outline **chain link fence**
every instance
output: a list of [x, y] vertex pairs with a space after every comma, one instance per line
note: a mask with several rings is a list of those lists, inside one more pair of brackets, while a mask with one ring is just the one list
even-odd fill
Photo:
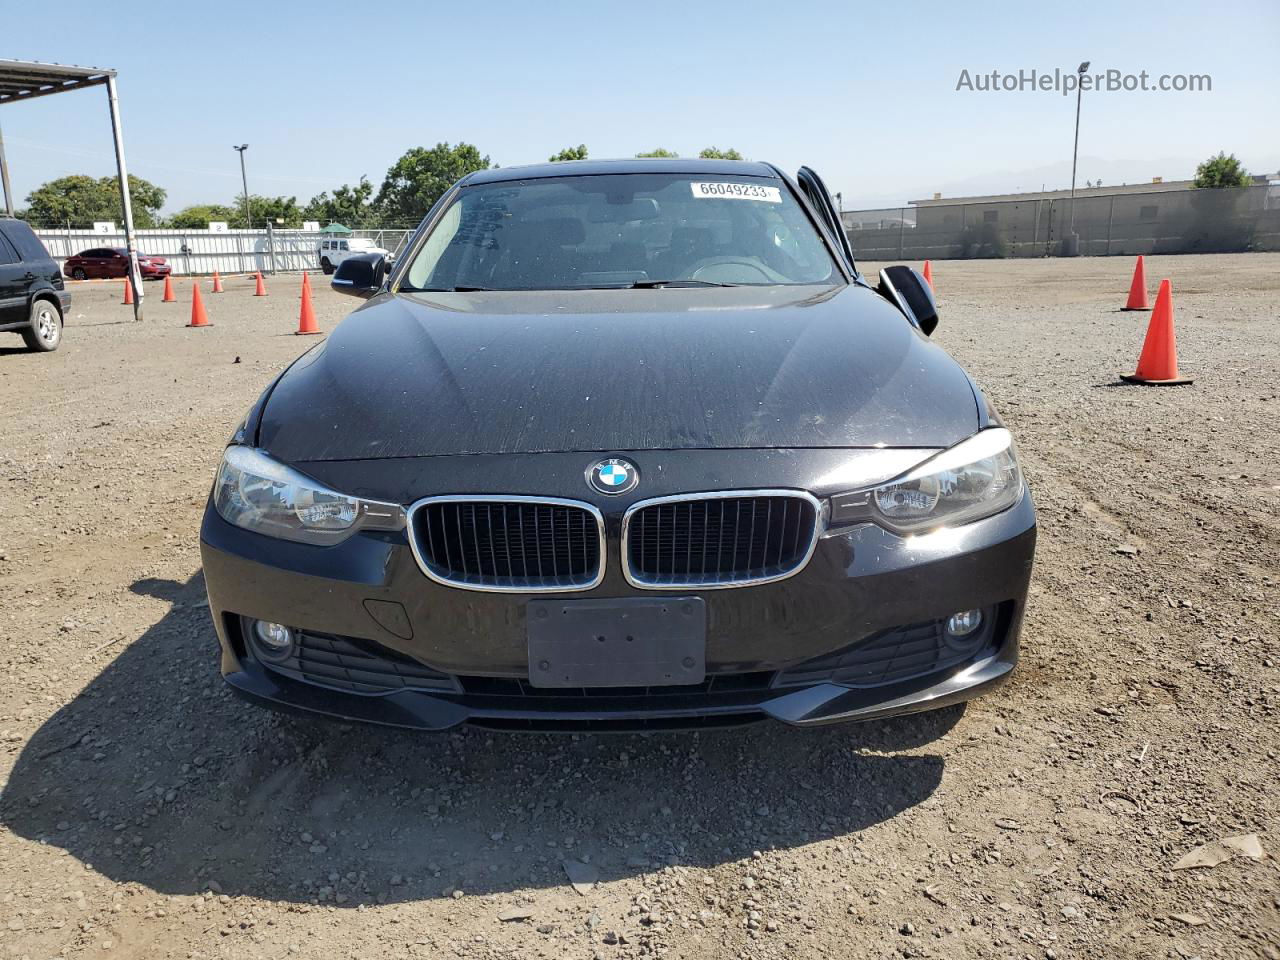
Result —
[[[152, 229], [135, 231], [138, 252], [165, 258], [174, 275], [207, 275], [217, 271], [224, 274], [261, 272], [270, 273], [320, 269], [319, 250], [322, 240], [361, 238], [398, 256], [414, 230], [377, 228], [336, 235], [303, 230], [229, 230], [225, 231]], [[61, 265], [69, 257], [82, 251], [105, 247], [125, 247], [124, 231], [101, 233], [86, 229], [35, 229], [54, 259]]]
[[1057, 256], [1071, 253], [1070, 233], [1079, 236], [1078, 253], [1091, 256], [1280, 250], [1280, 188], [1261, 185], [1234, 189], [1185, 190], [1068, 198], [946, 203], [844, 212], [841, 217], [858, 258], [871, 260], [959, 259]]

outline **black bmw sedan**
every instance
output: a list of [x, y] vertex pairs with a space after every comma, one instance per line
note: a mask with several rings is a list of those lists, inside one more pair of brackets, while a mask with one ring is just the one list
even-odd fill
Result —
[[580, 161], [469, 174], [437, 202], [393, 268], [372, 254], [343, 262], [333, 285], [368, 300], [268, 386], [226, 447], [201, 528], [204, 573], [226, 681], [241, 695], [267, 706], [430, 730], [466, 723], [505, 729], [644, 729], [725, 725], [766, 718], [807, 725], [903, 714], [964, 701], [1000, 683], [1014, 667], [1037, 534], [1034, 508], [1009, 435], [969, 375], [928, 337], [939, 319], [928, 284], [909, 267], [889, 267], [873, 282], [860, 275], [826, 187], [807, 167], [793, 179], [767, 163], [685, 160]]

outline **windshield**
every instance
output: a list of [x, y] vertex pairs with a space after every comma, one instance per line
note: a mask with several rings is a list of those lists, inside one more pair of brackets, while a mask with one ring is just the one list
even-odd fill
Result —
[[840, 275], [815, 226], [782, 180], [758, 177], [675, 174], [623, 174], [599, 176], [573, 176], [465, 186], [418, 251], [402, 281], [402, 290], [519, 290], [628, 287], [805, 284], [832, 282]]

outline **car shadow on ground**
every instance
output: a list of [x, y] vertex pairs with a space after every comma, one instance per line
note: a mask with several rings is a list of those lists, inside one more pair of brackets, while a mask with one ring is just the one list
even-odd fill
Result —
[[940, 784], [944, 759], [935, 753], [894, 753], [928, 745], [956, 725], [961, 708], [885, 722], [801, 730], [770, 722], [726, 731], [639, 735], [506, 735], [477, 730], [432, 735], [275, 714], [239, 701], [222, 684], [201, 575], [186, 583], [143, 579], [132, 589], [171, 603], [167, 615], [129, 643], [98, 654], [114, 659], [25, 743], [0, 798], [0, 821], [21, 837], [61, 848], [118, 883], [134, 882], [168, 895], [208, 890], [294, 902], [326, 902], [349, 906], [564, 885], [568, 860], [609, 882], [669, 865], [710, 866], [751, 857], [753, 852], [855, 835], [927, 799]]

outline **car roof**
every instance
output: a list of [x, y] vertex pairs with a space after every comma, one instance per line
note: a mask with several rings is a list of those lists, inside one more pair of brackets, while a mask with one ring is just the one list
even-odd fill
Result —
[[626, 159], [585, 160], [545, 163], [480, 170], [466, 176], [460, 183], [465, 186], [486, 183], [554, 177], [652, 173], [665, 174], [694, 174], [704, 176], [745, 176], [778, 178], [780, 174], [770, 165], [764, 162], [692, 158], [630, 158]]

